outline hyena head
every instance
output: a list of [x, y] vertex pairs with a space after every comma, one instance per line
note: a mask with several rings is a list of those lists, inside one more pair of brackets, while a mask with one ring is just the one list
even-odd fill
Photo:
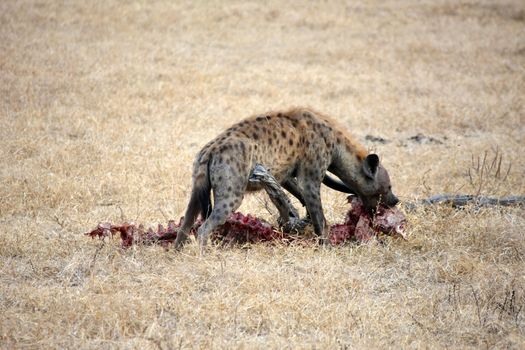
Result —
[[366, 209], [373, 212], [377, 207], [382, 206], [393, 207], [399, 202], [398, 198], [393, 194], [391, 183], [387, 170], [380, 164], [379, 157], [375, 154], [369, 154], [363, 161], [360, 176], [358, 176], [358, 187], [357, 191], [360, 198], [363, 202]]

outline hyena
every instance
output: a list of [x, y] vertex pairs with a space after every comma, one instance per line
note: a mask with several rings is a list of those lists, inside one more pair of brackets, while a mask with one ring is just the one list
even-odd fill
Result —
[[[395, 206], [398, 200], [392, 191], [388, 173], [382, 166], [376, 154], [367, 154], [365, 148], [357, 142], [339, 125], [332, 119], [313, 110], [302, 108], [297, 108], [282, 112], [274, 112], [249, 118], [230, 127], [204, 146], [195, 159], [193, 167], [193, 185], [190, 199], [182, 225], [177, 235], [175, 247], [180, 249], [199, 213], [206, 219], [197, 232], [201, 247], [205, 246], [209, 233], [226, 221], [227, 217], [239, 207], [246, 192], [259, 190], [262, 186], [249, 182], [250, 173], [257, 163], [263, 165], [285, 189], [298, 198], [305, 206], [314, 228], [314, 232], [326, 243], [328, 230], [321, 203], [320, 186], [322, 182], [333, 188], [348, 192], [352, 192], [359, 196], [368, 210], [373, 211], [378, 205]], [[343, 183], [324, 175], [327, 171], [337, 176]], [[210, 193], [212, 189], [214, 204], [212, 208]]]

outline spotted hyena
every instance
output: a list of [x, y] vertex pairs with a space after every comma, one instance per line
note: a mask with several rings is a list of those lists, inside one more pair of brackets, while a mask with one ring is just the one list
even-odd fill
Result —
[[[206, 219], [198, 231], [200, 245], [205, 246], [209, 234], [218, 226], [224, 223], [228, 216], [239, 207], [246, 192], [260, 190], [260, 185], [249, 182], [250, 173], [257, 163], [263, 165], [285, 189], [298, 198], [305, 205], [317, 235], [327, 242], [327, 228], [320, 197], [320, 186], [322, 182], [336, 189], [353, 192], [360, 197], [368, 209], [372, 210], [381, 204], [393, 206], [399, 201], [392, 192], [388, 172], [381, 166], [377, 154], [370, 154], [339, 125], [328, 117], [309, 109], [297, 108], [282, 112], [275, 112], [248, 118], [230, 127], [204, 146], [197, 156], [193, 167], [193, 188], [182, 226], [177, 236], [175, 247], [180, 248], [186, 239], [188, 232], [200, 213]], [[342, 183], [325, 176], [327, 170], [341, 179]], [[212, 209], [210, 194], [212, 189], [214, 194], [214, 204]]]

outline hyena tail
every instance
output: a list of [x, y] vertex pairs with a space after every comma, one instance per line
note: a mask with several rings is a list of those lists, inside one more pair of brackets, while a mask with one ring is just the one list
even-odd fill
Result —
[[203, 219], [207, 219], [211, 212], [212, 207], [210, 194], [211, 192], [211, 185], [209, 177], [209, 172], [208, 168], [209, 160], [207, 156], [201, 154], [197, 159], [194, 166], [193, 183], [192, 191], [189, 203], [185, 213], [182, 225], [178, 231], [175, 243], [175, 248], [180, 248], [185, 241], [188, 234], [200, 213]]

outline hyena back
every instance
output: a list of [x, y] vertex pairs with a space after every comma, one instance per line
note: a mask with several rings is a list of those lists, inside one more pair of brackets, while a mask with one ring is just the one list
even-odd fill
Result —
[[[309, 109], [297, 108], [284, 112], [275, 112], [246, 119], [230, 127], [207, 144], [198, 154], [194, 163], [192, 193], [182, 226], [177, 235], [175, 246], [180, 248], [198, 215], [202, 214], [206, 220], [198, 231], [200, 245], [204, 247], [210, 232], [226, 221], [227, 217], [240, 206], [245, 192], [259, 190], [259, 186], [249, 183], [250, 174], [256, 164], [262, 164], [284, 188], [300, 199], [305, 206], [313, 224], [315, 233], [327, 242], [327, 227], [320, 196], [320, 186], [327, 170], [339, 177], [347, 188], [361, 198], [368, 209], [372, 210], [381, 203], [393, 207], [398, 201], [391, 190], [390, 180], [387, 171], [380, 165], [378, 156], [374, 154], [367, 155], [365, 148], [350, 137], [343, 128], [330, 118]], [[210, 195], [212, 189], [214, 194], [214, 205], [211, 204]]]

